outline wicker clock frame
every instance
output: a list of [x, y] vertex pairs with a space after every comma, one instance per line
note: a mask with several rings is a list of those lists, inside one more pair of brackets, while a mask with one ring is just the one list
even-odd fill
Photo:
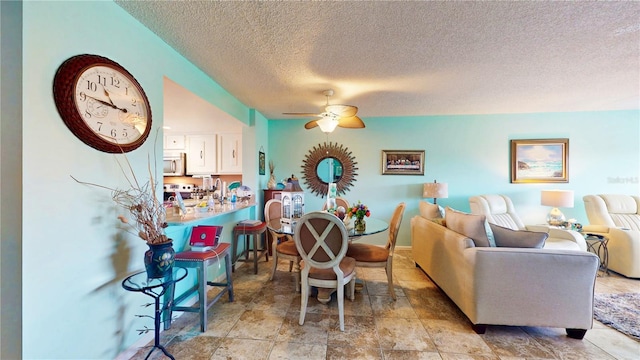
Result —
[[355, 158], [347, 147], [329, 142], [329, 145], [326, 142], [310, 149], [304, 160], [302, 165], [304, 182], [308, 185], [313, 193], [318, 195], [323, 198], [327, 195], [328, 189], [328, 184], [319, 178], [317, 174], [317, 169], [322, 160], [329, 158], [333, 158], [340, 162], [342, 166], [342, 175], [336, 183], [337, 193], [339, 195], [347, 192], [356, 180], [357, 172], [358, 168], [356, 166]]
[[[72, 57], [64, 61], [58, 69], [55, 75], [53, 85], [53, 96], [58, 111], [64, 123], [74, 135], [87, 145], [101, 151], [109, 153], [125, 153], [135, 150], [145, 142], [149, 135], [152, 124], [152, 114], [148, 99], [143, 89], [133, 75], [115, 61], [98, 55], [86, 54], [80, 54]], [[84, 121], [76, 106], [74, 98], [76, 83], [80, 74], [86, 69], [94, 66], [105, 66], [113, 68], [126, 76], [142, 95], [147, 115], [147, 122], [145, 130], [141, 136], [132, 143], [124, 144], [118, 144], [107, 140], [93, 132]]]

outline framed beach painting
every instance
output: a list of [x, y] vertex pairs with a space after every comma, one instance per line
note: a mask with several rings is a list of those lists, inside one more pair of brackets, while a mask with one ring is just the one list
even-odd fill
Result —
[[382, 175], [423, 175], [424, 173], [425, 150], [382, 150]]
[[518, 140], [511, 140], [511, 183], [557, 183], [568, 182], [568, 153], [569, 139], [540, 139]]

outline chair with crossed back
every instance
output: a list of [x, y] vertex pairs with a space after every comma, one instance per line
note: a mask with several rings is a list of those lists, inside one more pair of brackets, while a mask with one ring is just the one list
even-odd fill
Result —
[[[270, 229], [269, 230], [272, 239], [273, 263], [270, 280], [273, 280], [276, 270], [277, 270], [278, 260], [289, 260], [289, 272], [292, 272], [295, 264], [296, 275], [295, 278], [296, 288], [296, 292], [300, 292], [300, 263], [301, 259], [291, 235], [277, 233]], [[281, 200], [277, 199], [271, 199], [265, 204], [264, 213], [265, 222], [268, 223], [272, 219], [276, 219], [281, 217]]]
[[[348, 210], [350, 206], [348, 200], [347, 200], [344, 198], [340, 197], [336, 197], [335, 200], [335, 206], [336, 208], [340, 206], [344, 207], [345, 210]], [[323, 205], [322, 211], [323, 210], [327, 210], [327, 202], [325, 201]]]
[[352, 302], [355, 298], [356, 260], [346, 256], [349, 239], [345, 225], [337, 216], [324, 212], [312, 212], [306, 214], [298, 221], [294, 233], [294, 241], [299, 253], [303, 260], [301, 266], [301, 276], [302, 288], [299, 324], [303, 326], [311, 286], [323, 288], [336, 289], [339, 313], [340, 330], [344, 331], [344, 286], [349, 285], [349, 297]]
[[376, 245], [360, 243], [353, 243], [349, 244], [346, 256], [353, 257], [356, 261], [356, 266], [363, 267], [381, 267], [385, 268], [388, 282], [389, 293], [393, 300], [396, 300], [396, 295], [394, 290], [392, 269], [394, 252], [399, 228], [402, 221], [403, 215], [405, 208], [405, 203], [401, 202], [395, 209], [390, 222], [388, 239], [385, 247], [381, 247]]

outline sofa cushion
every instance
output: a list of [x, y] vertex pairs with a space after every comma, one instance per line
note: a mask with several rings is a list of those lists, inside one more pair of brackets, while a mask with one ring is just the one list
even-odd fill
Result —
[[477, 215], [464, 213], [447, 207], [445, 210], [445, 226], [449, 229], [472, 239], [476, 247], [494, 247], [496, 246], [491, 229], [488, 224], [484, 215]]
[[549, 233], [520, 230], [514, 230], [496, 225], [492, 224], [489, 224], [494, 236], [495, 242], [497, 247], [528, 248], [543, 248]]
[[443, 218], [444, 214], [442, 213], [442, 209], [439, 205], [430, 203], [425, 201], [419, 201], [419, 207], [420, 215], [426, 219], [430, 219]]

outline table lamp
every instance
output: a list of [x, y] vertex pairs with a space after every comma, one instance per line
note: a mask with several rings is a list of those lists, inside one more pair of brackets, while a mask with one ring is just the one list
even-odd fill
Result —
[[562, 207], [567, 207], [572, 208], [574, 205], [574, 192], [571, 190], [541, 190], [541, 205], [554, 207], [547, 216], [547, 223], [551, 226], [562, 226], [565, 222], [565, 215], [557, 208]]
[[436, 204], [437, 198], [448, 198], [448, 188], [447, 183], [437, 183], [435, 179], [433, 183], [424, 183], [423, 190], [423, 198], [433, 198], [433, 203]]

